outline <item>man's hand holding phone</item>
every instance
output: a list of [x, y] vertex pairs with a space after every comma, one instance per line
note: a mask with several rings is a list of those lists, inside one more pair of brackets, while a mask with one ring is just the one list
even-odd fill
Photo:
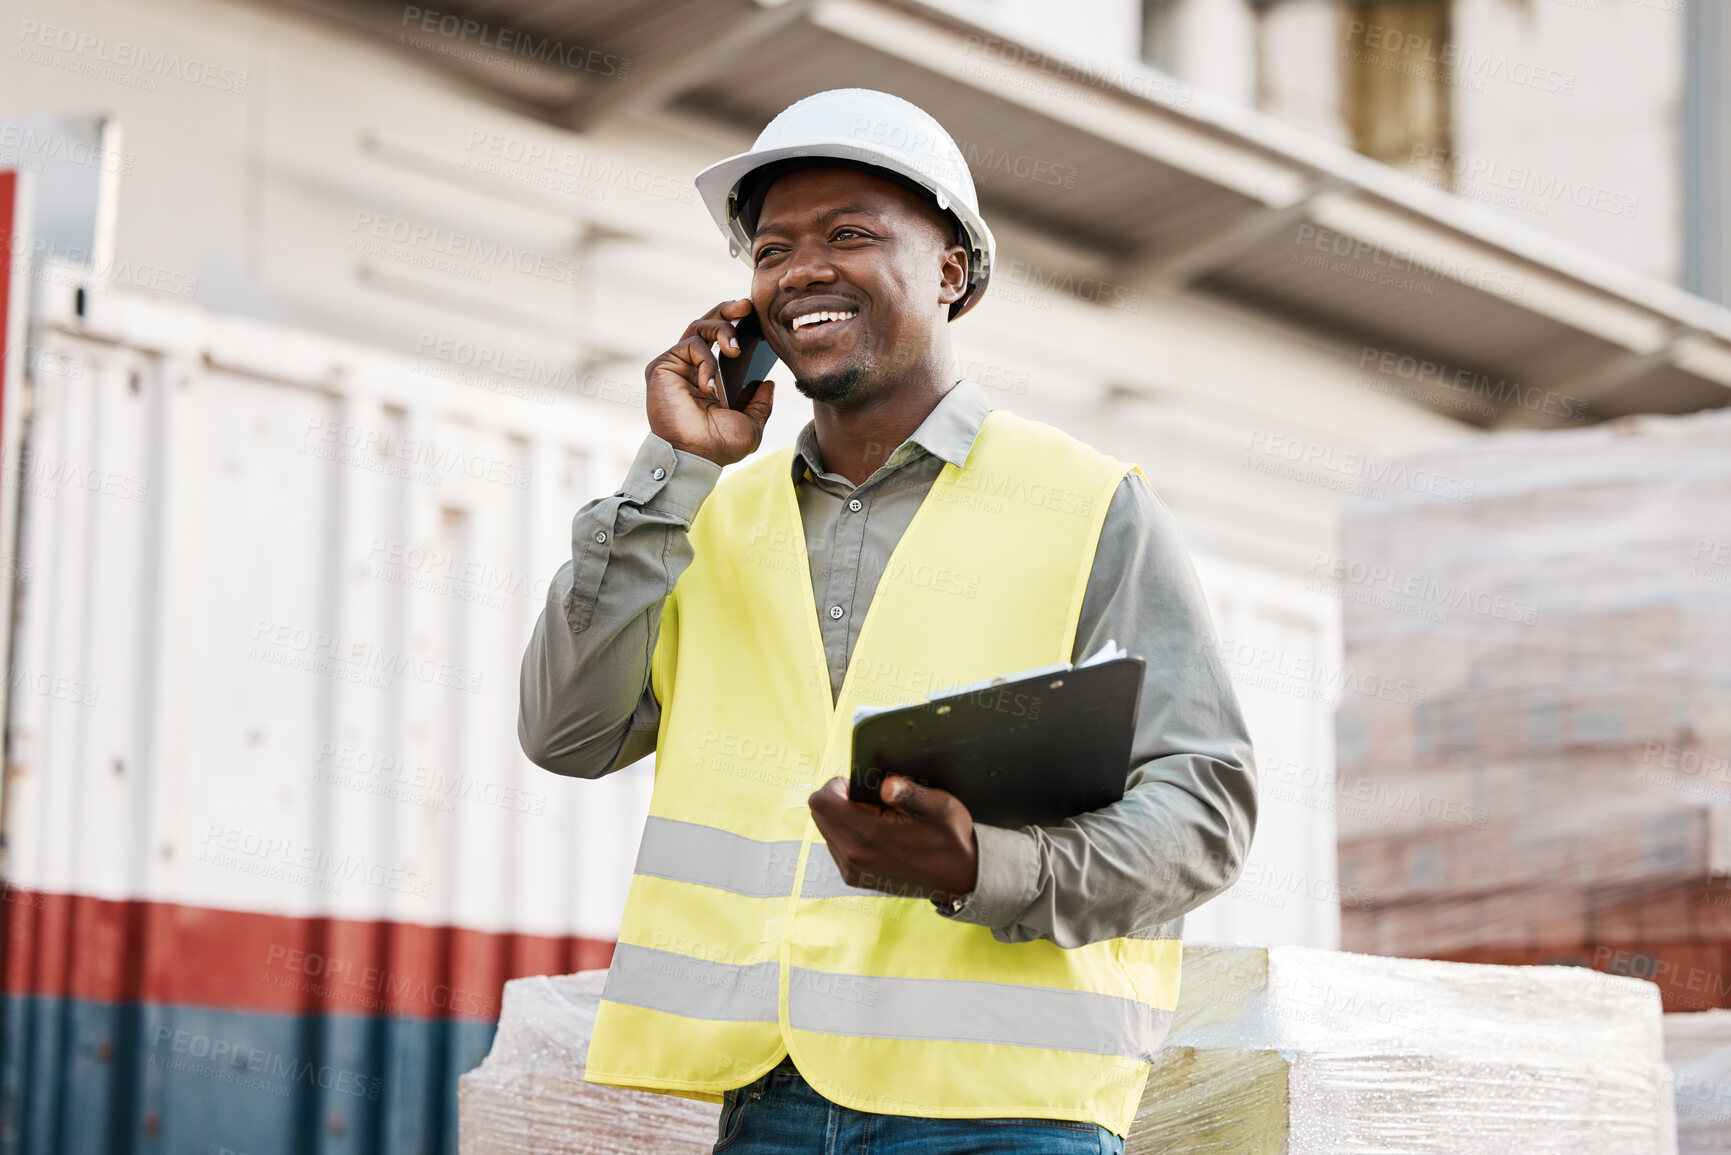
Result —
[[729, 407], [721, 368], [710, 347], [718, 342], [723, 358], [751, 357], [750, 324], [744, 342], [736, 327], [753, 312], [749, 297], [721, 303], [687, 327], [681, 341], [649, 363], [646, 370], [646, 406], [650, 430], [677, 448], [726, 466], [756, 451], [773, 404], [774, 382], [747, 383], [738, 394], [735, 407]]

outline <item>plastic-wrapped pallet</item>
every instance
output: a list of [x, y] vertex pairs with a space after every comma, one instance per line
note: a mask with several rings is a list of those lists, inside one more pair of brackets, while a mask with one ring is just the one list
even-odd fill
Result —
[[680, 1097], [608, 1087], [582, 1080], [584, 1064], [606, 970], [592, 970], [565, 976], [516, 979], [506, 984], [500, 1023], [491, 1051], [480, 1066], [459, 1079], [459, 1149], [462, 1155], [676, 1155], [708, 1153], [717, 1139], [720, 1105]]
[[1190, 946], [1185, 953], [1181, 1002], [1164, 1050], [1150, 1074], [1125, 1155], [1215, 1152], [1237, 1155], [1576, 1155], [1669, 1155], [1677, 1146], [1657, 991], [1642, 981], [1565, 967], [1506, 967], [1367, 956], [1310, 949]]
[[[1127, 1155], [1540, 1155], [1672, 1155], [1676, 1148], [1657, 994], [1648, 983], [1571, 968], [1511, 968], [1372, 957], [1308, 949], [1187, 946], [1181, 1000], [1167, 1045], [1153, 1067], [1126, 1147]], [[507, 987], [500, 1030], [486, 1062], [460, 1080], [461, 1155], [587, 1155], [633, 1152], [707, 1152], [715, 1141], [718, 1107], [692, 1100], [613, 1089], [582, 1082], [582, 1064], [605, 972], [512, 981]]]
[[1731, 1010], [1712, 1010], [1664, 1015], [1666, 1056], [1674, 1072], [1679, 1155], [1702, 1155], [1731, 1152]]
[[1348, 510], [1340, 556], [1318, 559], [1318, 576], [1344, 600], [1344, 690], [1337, 716], [1343, 944], [1350, 949], [1485, 962], [1569, 961], [1659, 979], [1671, 1010], [1731, 1003], [1731, 895], [1721, 883], [1731, 864], [1731, 411], [1626, 419], [1578, 430], [1488, 435], [1400, 461], [1398, 469], [1437, 484], [1397, 486]]

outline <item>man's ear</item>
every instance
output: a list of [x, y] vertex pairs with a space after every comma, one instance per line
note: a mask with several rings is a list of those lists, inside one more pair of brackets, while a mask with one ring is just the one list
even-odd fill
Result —
[[947, 307], [959, 299], [968, 291], [969, 253], [960, 245], [951, 244], [944, 250], [941, 277], [939, 302]]

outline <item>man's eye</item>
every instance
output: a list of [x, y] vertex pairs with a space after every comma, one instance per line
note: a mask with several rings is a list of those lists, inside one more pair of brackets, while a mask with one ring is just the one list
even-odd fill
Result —
[[862, 237], [866, 234], [851, 228], [843, 228], [838, 230], [835, 235], [835, 239], [840, 240], [845, 239], [849, 236]]

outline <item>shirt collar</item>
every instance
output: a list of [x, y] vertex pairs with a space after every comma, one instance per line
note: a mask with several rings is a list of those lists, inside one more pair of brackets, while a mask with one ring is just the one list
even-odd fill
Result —
[[[991, 409], [982, 386], [965, 377], [948, 391], [906, 441], [891, 454], [884, 464], [897, 467], [923, 450], [961, 469]], [[813, 420], [804, 426], [796, 439], [791, 467], [793, 481], [796, 485], [803, 479], [808, 463], [815, 472], [822, 472], [821, 458]]]

